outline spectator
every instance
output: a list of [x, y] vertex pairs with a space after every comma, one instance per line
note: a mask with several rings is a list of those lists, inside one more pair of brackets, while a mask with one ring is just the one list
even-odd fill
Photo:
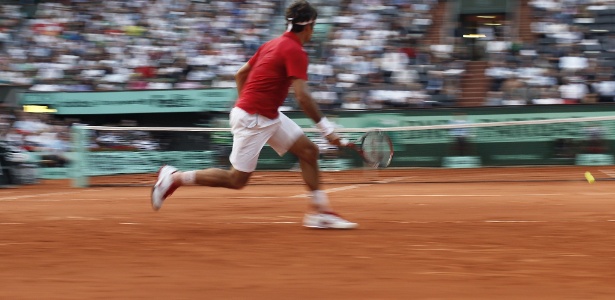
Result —
[[588, 89], [584, 82], [582, 78], [578, 77], [566, 77], [564, 80], [565, 84], [561, 85], [559, 88], [560, 93], [564, 103], [567, 104], [575, 104], [582, 103], [584, 98], [588, 93]]
[[349, 110], [363, 110], [368, 108], [368, 107], [364, 102], [363, 104], [362, 94], [359, 92], [351, 92], [347, 94], [345, 98], [346, 98], [341, 106], [341, 108]]
[[429, 72], [428, 73], [428, 77], [426, 89], [429, 94], [432, 95], [439, 95], [444, 87], [444, 80], [443, 73], [440, 71], [431, 71]]
[[560, 95], [559, 90], [553, 86], [549, 85], [547, 86], [539, 87], [538, 94], [532, 101], [533, 104], [540, 104], [544, 105], [555, 104], [564, 104], [564, 102]]
[[615, 102], [615, 80], [608, 74], [602, 74], [598, 76], [598, 77], [596, 82], [592, 84], [592, 89], [597, 92], [599, 102]]
[[505, 81], [502, 88], [503, 94], [503, 99], [502, 103], [505, 105], [526, 105], [528, 96], [526, 87], [524, 83], [516, 76], [512, 76]]
[[503, 99], [503, 93], [504, 92], [491, 90], [487, 92], [485, 103], [486, 106], [500, 106], [504, 104]]
[[508, 78], [514, 74], [514, 71], [506, 67], [505, 62], [498, 60], [490, 60], [490, 67], [485, 70], [485, 75], [491, 79], [489, 90], [492, 91], [501, 91], [503, 84]]
[[40, 135], [45, 138], [40, 141], [40, 146], [35, 150], [41, 153], [41, 164], [46, 167], [66, 167], [71, 162], [67, 154], [71, 149], [70, 137], [68, 133], [60, 130], [57, 132], [50, 131]]

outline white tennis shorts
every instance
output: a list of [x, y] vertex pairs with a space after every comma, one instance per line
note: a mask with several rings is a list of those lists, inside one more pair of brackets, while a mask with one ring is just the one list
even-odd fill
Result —
[[284, 155], [299, 138], [304, 134], [302, 129], [293, 121], [281, 112], [278, 118], [272, 119], [256, 114], [250, 114], [238, 107], [234, 107], [230, 113], [230, 124], [233, 137], [233, 144], [232, 151], [230, 155], [230, 162], [235, 169], [244, 172], [253, 172], [256, 168], [260, 152], [266, 143], [270, 145], [280, 156]]

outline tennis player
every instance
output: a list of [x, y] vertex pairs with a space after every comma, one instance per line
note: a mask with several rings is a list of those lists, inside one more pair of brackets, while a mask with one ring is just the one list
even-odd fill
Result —
[[321, 188], [318, 160], [319, 156], [319, 149], [303, 132], [297, 124], [278, 110], [287, 96], [291, 85], [294, 90], [295, 96], [305, 114], [315, 122], [321, 133], [332, 145], [341, 145], [339, 136], [334, 132], [334, 124], [325, 118], [311, 96], [307, 83], [308, 56], [302, 45], [311, 40], [318, 11], [306, 0], [297, 0], [286, 9], [287, 30], [284, 34], [262, 45], [248, 62], [239, 69], [235, 76], [238, 93], [238, 99], [230, 114], [230, 124], [233, 137], [233, 144], [230, 160], [232, 167], [228, 170], [214, 168], [182, 172], [167, 164], [161, 168], [151, 196], [153, 210], [159, 210], [165, 200], [179, 187], [185, 185], [197, 185], [238, 189], [245, 187], [256, 168], [259, 155], [266, 142], [281, 156], [290, 151], [299, 158], [303, 178], [311, 194], [311, 211], [305, 215], [303, 222], [306, 227], [319, 228], [351, 229], [357, 227], [357, 223], [349, 222], [333, 211], [326, 194]]

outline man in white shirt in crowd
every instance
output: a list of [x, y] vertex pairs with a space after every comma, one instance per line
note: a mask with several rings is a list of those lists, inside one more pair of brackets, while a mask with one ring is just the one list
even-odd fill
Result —
[[592, 88], [598, 95], [598, 102], [614, 102], [615, 98], [615, 81], [608, 75], [604, 74], [599, 76], [596, 82], [592, 84]]
[[566, 77], [564, 80], [567, 82], [559, 87], [560, 94], [565, 104], [575, 104], [582, 103], [585, 97], [589, 92], [586, 84], [584, 83], [582, 78], [578, 77]]

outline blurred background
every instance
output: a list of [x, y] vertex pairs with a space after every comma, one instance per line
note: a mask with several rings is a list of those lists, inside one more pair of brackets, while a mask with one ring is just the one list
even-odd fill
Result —
[[[71, 160], [61, 154], [70, 150], [70, 127], [76, 124], [135, 126], [224, 126], [225, 113], [232, 105], [235, 84], [233, 75], [265, 41], [280, 35], [285, 29], [284, 10], [291, 0], [239, 0], [225, 1], [203, 0], [142, 0], [120, 1], [59, 0], [0, 0], [0, 136], [6, 151], [42, 152], [49, 166], [63, 166]], [[318, 104], [329, 114], [344, 111], [398, 111], [488, 107], [500, 108], [500, 113], [512, 106], [590, 105], [611, 103], [615, 94], [615, 0], [314, 0], [319, 16], [313, 41], [305, 46], [310, 56], [309, 81]], [[173, 143], [144, 132], [94, 137], [97, 148], [124, 147], [151, 150]], [[290, 94], [283, 109], [291, 112], [299, 109]], [[201, 137], [194, 137], [184, 145], [198, 144]]]

